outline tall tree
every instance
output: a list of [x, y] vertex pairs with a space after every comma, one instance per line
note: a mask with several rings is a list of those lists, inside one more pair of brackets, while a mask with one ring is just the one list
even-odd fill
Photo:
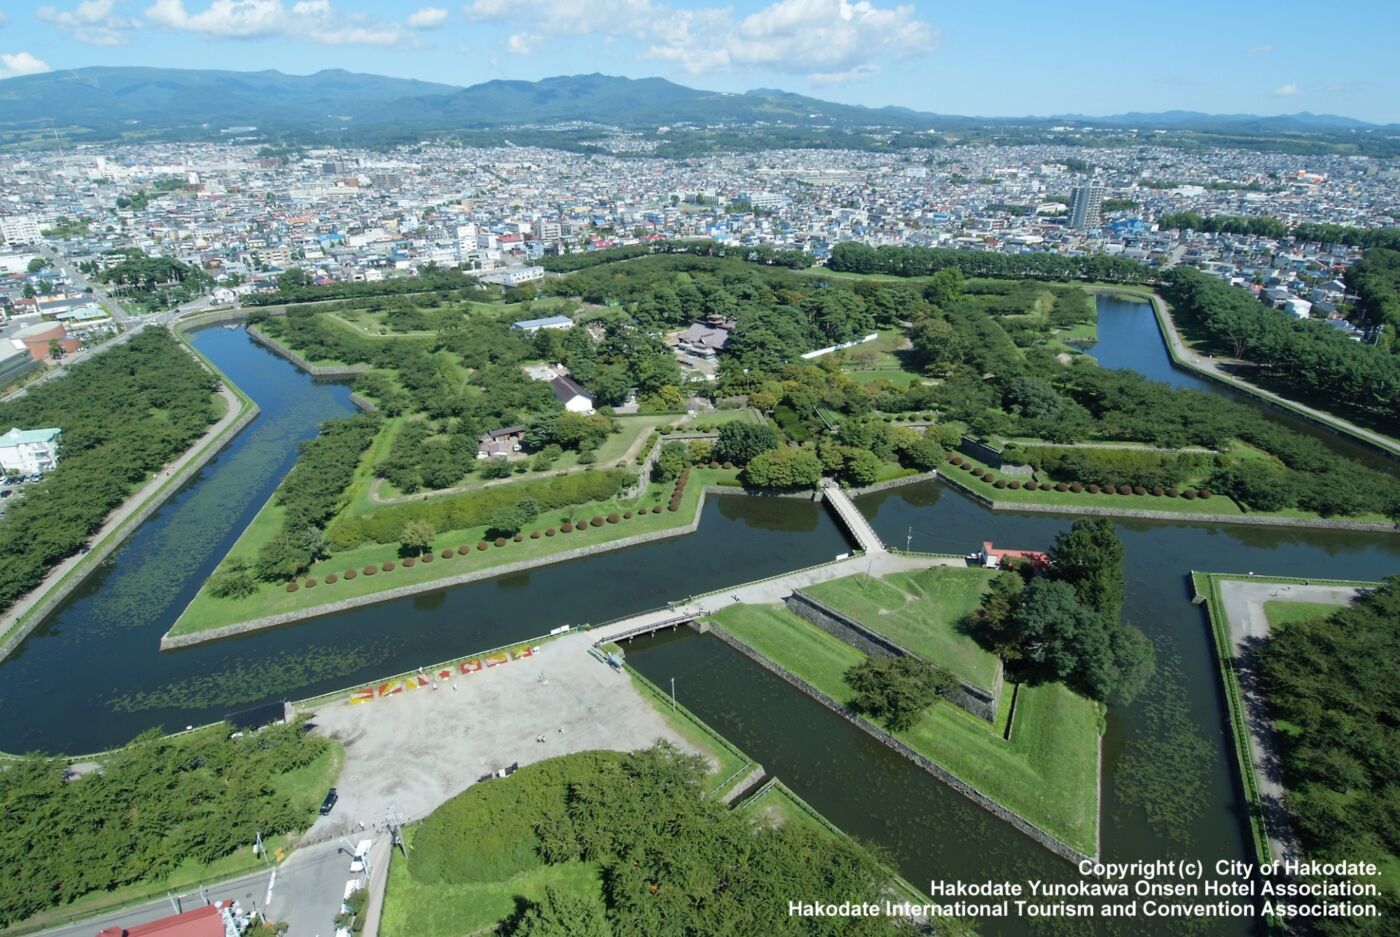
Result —
[[1068, 531], [1057, 537], [1050, 551], [1050, 574], [1052, 578], [1071, 584], [1079, 600], [1115, 622], [1120, 618], [1125, 591], [1123, 544], [1111, 522], [1103, 518], [1076, 520]]

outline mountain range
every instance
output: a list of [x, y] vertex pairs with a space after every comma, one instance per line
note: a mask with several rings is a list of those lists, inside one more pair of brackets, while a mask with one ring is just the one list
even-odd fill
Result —
[[355, 134], [389, 128], [419, 134], [584, 122], [642, 130], [674, 125], [862, 129], [954, 132], [995, 126], [1044, 130], [1064, 124], [1242, 134], [1319, 134], [1362, 133], [1382, 128], [1350, 118], [1303, 113], [1269, 117], [1176, 111], [1088, 117], [1080, 115], [988, 118], [926, 113], [898, 107], [872, 108], [835, 103], [770, 88], [734, 94], [693, 89], [659, 78], [628, 79], [597, 74], [549, 78], [534, 82], [495, 80], [467, 87], [335, 70], [301, 76], [272, 71], [249, 72], [128, 67], [92, 67], [17, 77], [0, 81], [0, 134], [35, 136], [53, 126], [93, 139], [212, 136], [231, 128], [254, 126], [267, 135]]

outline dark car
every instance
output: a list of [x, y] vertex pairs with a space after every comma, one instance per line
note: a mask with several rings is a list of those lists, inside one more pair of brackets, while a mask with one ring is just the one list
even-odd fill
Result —
[[325, 816], [331, 812], [338, 800], [338, 793], [336, 787], [331, 787], [328, 792], [320, 807], [320, 815]]

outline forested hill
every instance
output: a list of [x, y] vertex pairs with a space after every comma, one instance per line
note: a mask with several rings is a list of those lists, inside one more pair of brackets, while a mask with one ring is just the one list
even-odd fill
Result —
[[905, 108], [844, 105], [774, 89], [729, 93], [690, 88], [661, 78], [634, 79], [596, 74], [553, 77], [531, 82], [494, 80], [468, 87], [334, 70], [294, 76], [271, 70], [253, 72], [135, 67], [92, 67], [15, 77], [0, 82], [0, 140], [44, 146], [55, 130], [86, 140], [158, 138], [227, 139], [230, 128], [267, 139], [359, 143], [411, 141], [425, 134], [455, 133], [473, 143], [502, 143], [509, 127], [511, 142], [573, 143], [587, 136], [583, 128], [551, 133], [537, 128], [576, 123], [650, 130], [671, 126], [670, 146], [685, 151], [736, 147], [735, 136], [769, 145], [870, 147], [936, 144], [952, 136], [1025, 143], [1027, 138], [1074, 142], [1062, 133], [1065, 123], [1122, 128], [1125, 140], [1143, 126], [1192, 134], [1298, 137], [1292, 143], [1316, 148], [1343, 134], [1354, 151], [1360, 140], [1386, 140], [1385, 128], [1330, 115], [1209, 115], [1181, 112], [1100, 117], [973, 117], [926, 113]]

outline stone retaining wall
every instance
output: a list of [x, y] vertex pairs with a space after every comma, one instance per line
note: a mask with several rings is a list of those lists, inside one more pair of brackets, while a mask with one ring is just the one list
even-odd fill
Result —
[[[785, 600], [788, 611], [870, 656], [897, 657], [915, 657], [919, 656], [858, 621], [798, 590], [794, 590]], [[999, 664], [994, 687], [988, 690], [961, 680], [947, 698], [953, 704], [990, 724], [995, 723], [999, 697], [1002, 687], [1001, 668]]]
[[838, 702], [717, 626], [709, 633], [787, 682], [820, 704], [851, 722], [925, 771], [1064, 859], [1077, 864], [1084, 861], [1097, 861], [1098, 857], [1085, 855], [986, 795]]
[[370, 369], [365, 365], [320, 366], [311, 364], [302, 356], [275, 339], [264, 334], [255, 326], [247, 326], [246, 333], [251, 339], [289, 361], [301, 370], [317, 378], [336, 379], [356, 378]]
[[1318, 518], [1267, 517], [1246, 515], [1226, 515], [1192, 512], [1156, 511], [1148, 509], [1126, 509], [1076, 505], [995, 501], [961, 483], [952, 474], [946, 473], [941, 478], [983, 505], [997, 511], [1016, 511], [1083, 516], [1098, 516], [1256, 526], [1343, 530], [1389, 533], [1400, 531], [1400, 526], [1394, 523]]
[[847, 489], [848, 495], [853, 498], [919, 482], [935, 480], [940, 475], [935, 469], [925, 472], [880, 482], [868, 486]]
[[160, 648], [164, 650], [186, 647], [279, 626], [304, 619], [323, 616], [419, 594], [525, 571], [615, 550], [690, 534], [699, 526], [707, 495], [726, 492], [713, 486], [705, 486], [693, 517], [688, 523], [676, 527], [578, 548], [519, 562], [471, 570], [461, 573], [296, 610], [188, 634], [173, 635], [168, 632], [161, 638]]

